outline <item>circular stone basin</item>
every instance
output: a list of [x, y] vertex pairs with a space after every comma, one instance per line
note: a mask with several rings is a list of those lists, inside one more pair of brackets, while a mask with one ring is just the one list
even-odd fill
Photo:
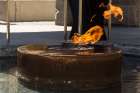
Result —
[[60, 45], [53, 46], [41, 45], [25, 45], [27, 46], [22, 46], [17, 49], [18, 68], [19, 74], [20, 74], [19, 79], [31, 85], [35, 83], [39, 84], [39, 86], [43, 86], [46, 88], [50, 89], [73, 90], [91, 90], [103, 88], [110, 87], [119, 83], [120, 83], [121, 77], [121, 72], [122, 56], [122, 52], [120, 49], [113, 47], [108, 47], [104, 46], [95, 48], [87, 48], [83, 47], [77, 48], [65, 48]]

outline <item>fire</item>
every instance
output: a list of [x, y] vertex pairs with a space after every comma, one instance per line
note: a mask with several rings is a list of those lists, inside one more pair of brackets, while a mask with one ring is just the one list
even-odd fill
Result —
[[99, 41], [101, 37], [103, 34], [103, 28], [102, 27], [97, 25], [98, 26], [95, 26], [89, 29], [85, 34], [81, 35], [80, 35], [76, 33], [74, 35], [72, 38], [72, 42], [75, 44], [86, 44], [90, 43], [94, 44]]
[[123, 19], [123, 10], [118, 6], [112, 5], [110, 2], [109, 7], [109, 9], [105, 11], [103, 15], [106, 20], [109, 20], [110, 19], [112, 15], [117, 18], [120, 17], [119, 21], [122, 21]]
[[[103, 28], [101, 26], [97, 25], [98, 26], [91, 27], [85, 34], [81, 35], [77, 33], [76, 32], [72, 38], [72, 42], [75, 44], [87, 44], [91, 43], [94, 44], [99, 41], [104, 33], [103, 32]], [[110, 19], [112, 15], [117, 18], [121, 18], [118, 20], [121, 21], [123, 20], [123, 11], [120, 7], [113, 5], [111, 4], [112, 3], [108, 4], [109, 9], [103, 12], [105, 13], [103, 13], [104, 19], [109, 20]], [[100, 5], [99, 6], [99, 7], [103, 7], [106, 5], [102, 4]], [[92, 22], [94, 17], [95, 18], [96, 15], [94, 15], [91, 20]]]

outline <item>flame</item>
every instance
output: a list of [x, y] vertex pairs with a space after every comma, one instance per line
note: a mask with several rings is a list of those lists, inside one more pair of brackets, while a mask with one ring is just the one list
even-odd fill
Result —
[[90, 43], [94, 44], [99, 41], [101, 37], [103, 34], [103, 28], [100, 26], [96, 25], [96, 26], [90, 28], [85, 34], [81, 35], [80, 35], [76, 33], [74, 35], [72, 38], [72, 42], [75, 44], [86, 44]]
[[122, 21], [123, 19], [123, 9], [122, 11], [121, 7], [113, 5], [110, 3], [109, 5], [109, 9], [104, 12], [103, 15], [106, 20], [109, 20], [111, 18], [111, 14], [112, 15], [117, 18], [120, 17], [119, 21]]
[[[101, 38], [104, 33], [103, 32], [103, 28], [101, 26], [97, 25], [95, 26], [90, 28], [85, 34], [81, 35], [77, 33], [76, 32], [72, 38], [72, 42], [75, 44], [86, 44], [90, 43], [94, 44], [98, 42]], [[105, 11], [104, 10], [103, 17], [104, 15], [104, 19], [109, 20], [110, 19], [112, 15], [117, 18], [121, 18], [118, 20], [121, 21], [123, 20], [123, 10], [118, 6], [113, 5], [110, 3], [109, 5], [108, 3], [109, 9]], [[96, 15], [92, 16], [91, 20], [90, 21], [92, 22]], [[104, 7], [106, 6], [102, 3], [102, 4], [98, 6], [100, 7]]]

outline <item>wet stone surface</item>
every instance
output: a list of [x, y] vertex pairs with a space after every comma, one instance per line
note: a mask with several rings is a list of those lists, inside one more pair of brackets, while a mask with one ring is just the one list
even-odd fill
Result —
[[[6, 58], [0, 59], [0, 93], [82, 93], [84, 92], [73, 91], [69, 92], [57, 91], [49, 91], [46, 89], [39, 89], [37, 84], [33, 85], [35, 86], [35, 89], [31, 89], [26, 87], [19, 83], [19, 81], [17, 79], [16, 74], [14, 74], [16, 70], [15, 68], [16, 66], [16, 58], [14, 57], [10, 57], [12, 58]], [[125, 56], [124, 58], [122, 74], [122, 79], [121, 86], [99, 90], [92, 91], [86, 92], [83, 93], [140, 93], [140, 58], [137, 56]]]

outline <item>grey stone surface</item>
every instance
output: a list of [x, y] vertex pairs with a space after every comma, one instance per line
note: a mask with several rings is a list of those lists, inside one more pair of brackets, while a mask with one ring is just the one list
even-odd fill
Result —
[[5, 13], [6, 9], [6, 2], [0, 2], [0, 20], [2, 20], [6, 19], [6, 11]]
[[[20, 23], [22, 24], [12, 23], [15, 25], [11, 25], [11, 29], [12, 33], [11, 34], [11, 38], [10, 47], [14, 46], [18, 46], [26, 44], [39, 43], [55, 44], [59, 44], [64, 41], [64, 37], [63, 26], [61, 27], [46, 23], [41, 23], [37, 24], [30, 22], [32, 23]], [[140, 28], [138, 27], [127, 27], [116, 26], [112, 27], [111, 37], [111, 41], [118, 46], [122, 48], [125, 52], [126, 53], [131, 53], [135, 54], [140, 55]], [[0, 48], [4, 48], [6, 45], [6, 40], [5, 33], [0, 33]], [[0, 50], [0, 55], [7, 55], [6, 52], [4, 52], [5, 54]], [[2, 31], [4, 30], [2, 26], [2, 29], [0, 31]], [[5, 48], [3, 51], [7, 51]], [[107, 32], [107, 28], [105, 31]], [[12, 55], [12, 50], [11, 53]], [[68, 30], [70, 30], [69, 28]], [[68, 33], [69, 35], [69, 32]]]
[[140, 40], [139, 42], [140, 38], [140, 28], [138, 27], [113, 27], [111, 34], [111, 41], [115, 44], [122, 49], [123, 49], [123, 50], [125, 54], [129, 54], [140, 55]]
[[[16, 60], [15, 56], [14, 58], [15, 53], [16, 55], [14, 46], [15, 47], [25, 44], [38, 43], [45, 43], [43, 42], [50, 44], [60, 44], [60, 41], [63, 41], [63, 31], [54, 31], [34, 32], [24, 32], [24, 31], [21, 33], [16, 33], [18, 32], [12, 33], [12, 34], [10, 46], [13, 46], [11, 47], [10, 48], [11, 52], [8, 52], [7, 49], [5, 51], [4, 45], [0, 46], [1, 47], [0, 54], [0, 93], [82, 93], [80, 92], [75, 91], [71, 92], [53, 91], [48, 91], [47, 89], [41, 90], [36, 87], [36, 89], [32, 89], [28, 88], [27, 87], [20, 84], [17, 79], [17, 74], [15, 74]], [[113, 27], [111, 34], [111, 41], [117, 46], [123, 49], [124, 53], [127, 54], [124, 58], [123, 65], [122, 76], [123, 74], [122, 81], [122, 86], [114, 87], [116, 88], [111, 88], [100, 90], [95, 91], [91, 92], [85, 92], [88, 93], [140, 93], [140, 56], [139, 58], [140, 50], [140, 28], [136, 27]], [[6, 43], [5, 35], [4, 33], [0, 33], [0, 42]], [[28, 29], [24, 24], [23, 26], [24, 28]], [[37, 26], [32, 26], [31, 24], [32, 28], [31, 30]], [[14, 55], [12, 56], [7, 56], [9, 55]], [[3, 56], [4, 54], [4, 58]]]
[[0, 70], [0, 93], [139, 93], [140, 89], [140, 81], [139, 77], [140, 79], [139, 73], [140, 75], [140, 59], [139, 57], [125, 56], [124, 58], [122, 70], [122, 79], [121, 86], [118, 86], [104, 89], [91, 91], [84, 92], [72, 91], [51, 91], [47, 89], [39, 89], [37, 86], [39, 85], [33, 85], [37, 87], [34, 89], [29, 88], [19, 83], [17, 75], [15, 73], [19, 70], [16, 70], [16, 69], [12, 71], [12, 75], [10, 71], [10, 75], [8, 72], [9, 71], [4, 71], [4, 72]]
[[[28, 22], [33, 21], [42, 21], [51, 20], [55, 20], [55, 11], [56, 13], [55, 6], [55, 0], [11, 0], [9, 6], [9, 17], [10, 21], [16, 22], [15, 21], [19, 22], [20, 20], [20, 22], [23, 21], [21, 22], [30, 21]], [[6, 19], [7, 13], [6, 15], [7, 11], [7, 0], [0, 0], [0, 19], [3, 20], [8, 20]]]

